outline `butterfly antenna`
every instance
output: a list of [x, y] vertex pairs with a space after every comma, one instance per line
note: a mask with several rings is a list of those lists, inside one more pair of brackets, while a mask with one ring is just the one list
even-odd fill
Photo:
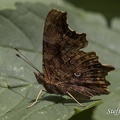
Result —
[[[21, 58], [24, 61], [29, 64], [30, 66], [32, 66], [34, 69], [37, 70], [39, 73], [42, 73], [32, 64], [32, 62], [29, 61], [15, 46], [14, 48], [19, 54], [16, 54], [17, 57]], [[19, 55], [19, 54], [21, 54]], [[22, 55], [20, 56], [20, 55]]]

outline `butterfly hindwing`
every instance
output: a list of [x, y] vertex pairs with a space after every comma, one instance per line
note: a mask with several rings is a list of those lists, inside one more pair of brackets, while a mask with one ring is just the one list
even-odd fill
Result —
[[46, 17], [43, 38], [43, 69], [44, 77], [46, 82], [51, 84], [51, 86], [47, 88], [47, 84], [46, 87], [48, 91], [52, 91], [53, 93], [62, 94], [67, 94], [68, 92], [77, 98], [89, 99], [91, 97], [95, 95], [106, 94], [110, 93], [109, 92], [107, 88], [110, 83], [106, 80], [105, 76], [107, 75], [109, 71], [114, 70], [114, 67], [109, 65], [104, 65], [99, 62], [98, 57], [95, 52], [85, 52], [81, 50], [83, 48], [87, 46], [88, 42], [86, 39], [86, 34], [84, 33], [77, 33], [69, 28], [68, 29], [68, 25], [66, 21], [67, 17], [67, 13], [53, 9], [48, 13], [47, 19]]

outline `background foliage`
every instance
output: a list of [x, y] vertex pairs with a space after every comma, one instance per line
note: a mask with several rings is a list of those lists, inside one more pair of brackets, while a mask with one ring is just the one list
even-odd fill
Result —
[[[0, 11], [0, 109], [0, 119], [3, 120], [27, 120], [31, 120], [35, 119], [38, 120], [42, 119], [47, 120], [51, 118], [51, 120], [77, 120], [79, 119], [104, 120], [108, 119], [113, 120], [118, 120], [120, 115], [107, 114], [109, 108], [116, 109], [120, 107], [120, 99], [119, 94], [120, 90], [119, 88], [120, 84], [119, 79], [120, 65], [119, 67], [120, 55], [120, 19], [118, 18], [109, 19], [109, 25], [108, 22], [108, 18], [99, 13], [93, 12], [89, 12], [82, 9], [85, 6], [81, 6], [77, 2], [77, 7], [73, 5], [68, 2], [60, 0], [59, 1], [51, 0], [47, 1], [43, 0], [11, 0], [7, 1], [1, 0], [0, 5], [1, 10]], [[99, 56], [102, 63], [112, 64], [116, 69], [115, 71], [111, 72], [107, 78], [111, 83], [110, 90], [112, 94], [105, 96], [94, 97], [90, 102], [83, 103], [88, 107], [83, 108], [78, 106], [74, 101], [65, 96], [61, 98], [60, 96], [52, 95], [48, 94], [44, 94], [39, 103], [30, 109], [26, 109], [26, 106], [30, 104], [33, 99], [35, 99], [37, 94], [42, 87], [42, 86], [37, 83], [33, 74], [34, 70], [23, 61], [19, 60], [15, 55], [16, 53], [13, 49], [14, 45], [15, 46], [20, 49], [23, 54], [38, 68], [42, 71], [42, 36], [44, 25], [44, 21], [47, 14], [51, 8], [55, 8], [67, 11], [68, 15], [68, 22], [70, 27], [78, 32], [86, 32], [89, 43], [88, 47], [83, 50], [88, 51], [96, 51]], [[101, 100], [96, 100], [97, 99], [103, 99]], [[77, 8], [80, 6], [82, 8]]]

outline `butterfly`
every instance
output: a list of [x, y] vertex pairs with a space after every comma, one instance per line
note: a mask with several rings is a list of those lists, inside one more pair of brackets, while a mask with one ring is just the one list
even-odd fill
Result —
[[35, 102], [28, 106], [29, 107], [33, 106], [37, 102], [39, 97], [40, 97], [42, 91], [52, 94], [67, 95], [76, 101], [80, 106], [84, 106], [77, 100], [87, 100], [96, 95], [106, 94], [110, 94], [109, 93], [107, 86], [111, 84], [106, 80], [105, 76], [109, 73], [108, 72], [115, 69], [112, 65], [101, 64], [98, 59], [99, 59], [95, 52], [85, 52], [80, 49], [85, 48], [88, 44], [85, 33], [78, 33], [70, 29], [66, 21], [67, 17], [67, 12], [61, 11], [54, 9], [52, 9], [48, 14], [46, 19], [45, 22], [43, 36], [43, 73], [41, 73], [38, 69], [38, 73], [34, 73], [38, 83], [43, 85], [45, 89], [41, 90], [40, 91], [37, 97]]

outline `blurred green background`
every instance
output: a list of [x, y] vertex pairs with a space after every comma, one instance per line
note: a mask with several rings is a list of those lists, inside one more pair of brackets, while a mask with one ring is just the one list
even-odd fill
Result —
[[81, 8], [83, 8], [85, 10], [99, 13], [103, 14], [105, 16], [109, 26], [110, 26], [110, 21], [111, 23], [112, 18], [116, 17], [120, 17], [120, 1], [118, 0], [66, 0], [66, 1], [71, 3], [75, 6]]
[[[120, 17], [120, 1], [118, 0], [64, 0], [62, 1], [67, 1], [67, 2], [72, 4], [76, 7], [84, 9], [84, 10], [93, 12], [100, 13], [105, 16], [107, 21], [108, 21], [108, 25], [110, 26], [110, 22], [112, 18], [116, 17]], [[36, 2], [34, 1], [38, 2], [41, 1], [39, 2], [43, 2], [43, 0], [0, 0], [0, 9], [5, 8], [7, 8], [11, 6], [14, 6], [14, 3], [19, 1], [20, 2]], [[51, 2], [55, 2], [55, 0], [46, 0], [45, 2], [49, 4]], [[58, 2], [63, 0], [56, 0]]]

